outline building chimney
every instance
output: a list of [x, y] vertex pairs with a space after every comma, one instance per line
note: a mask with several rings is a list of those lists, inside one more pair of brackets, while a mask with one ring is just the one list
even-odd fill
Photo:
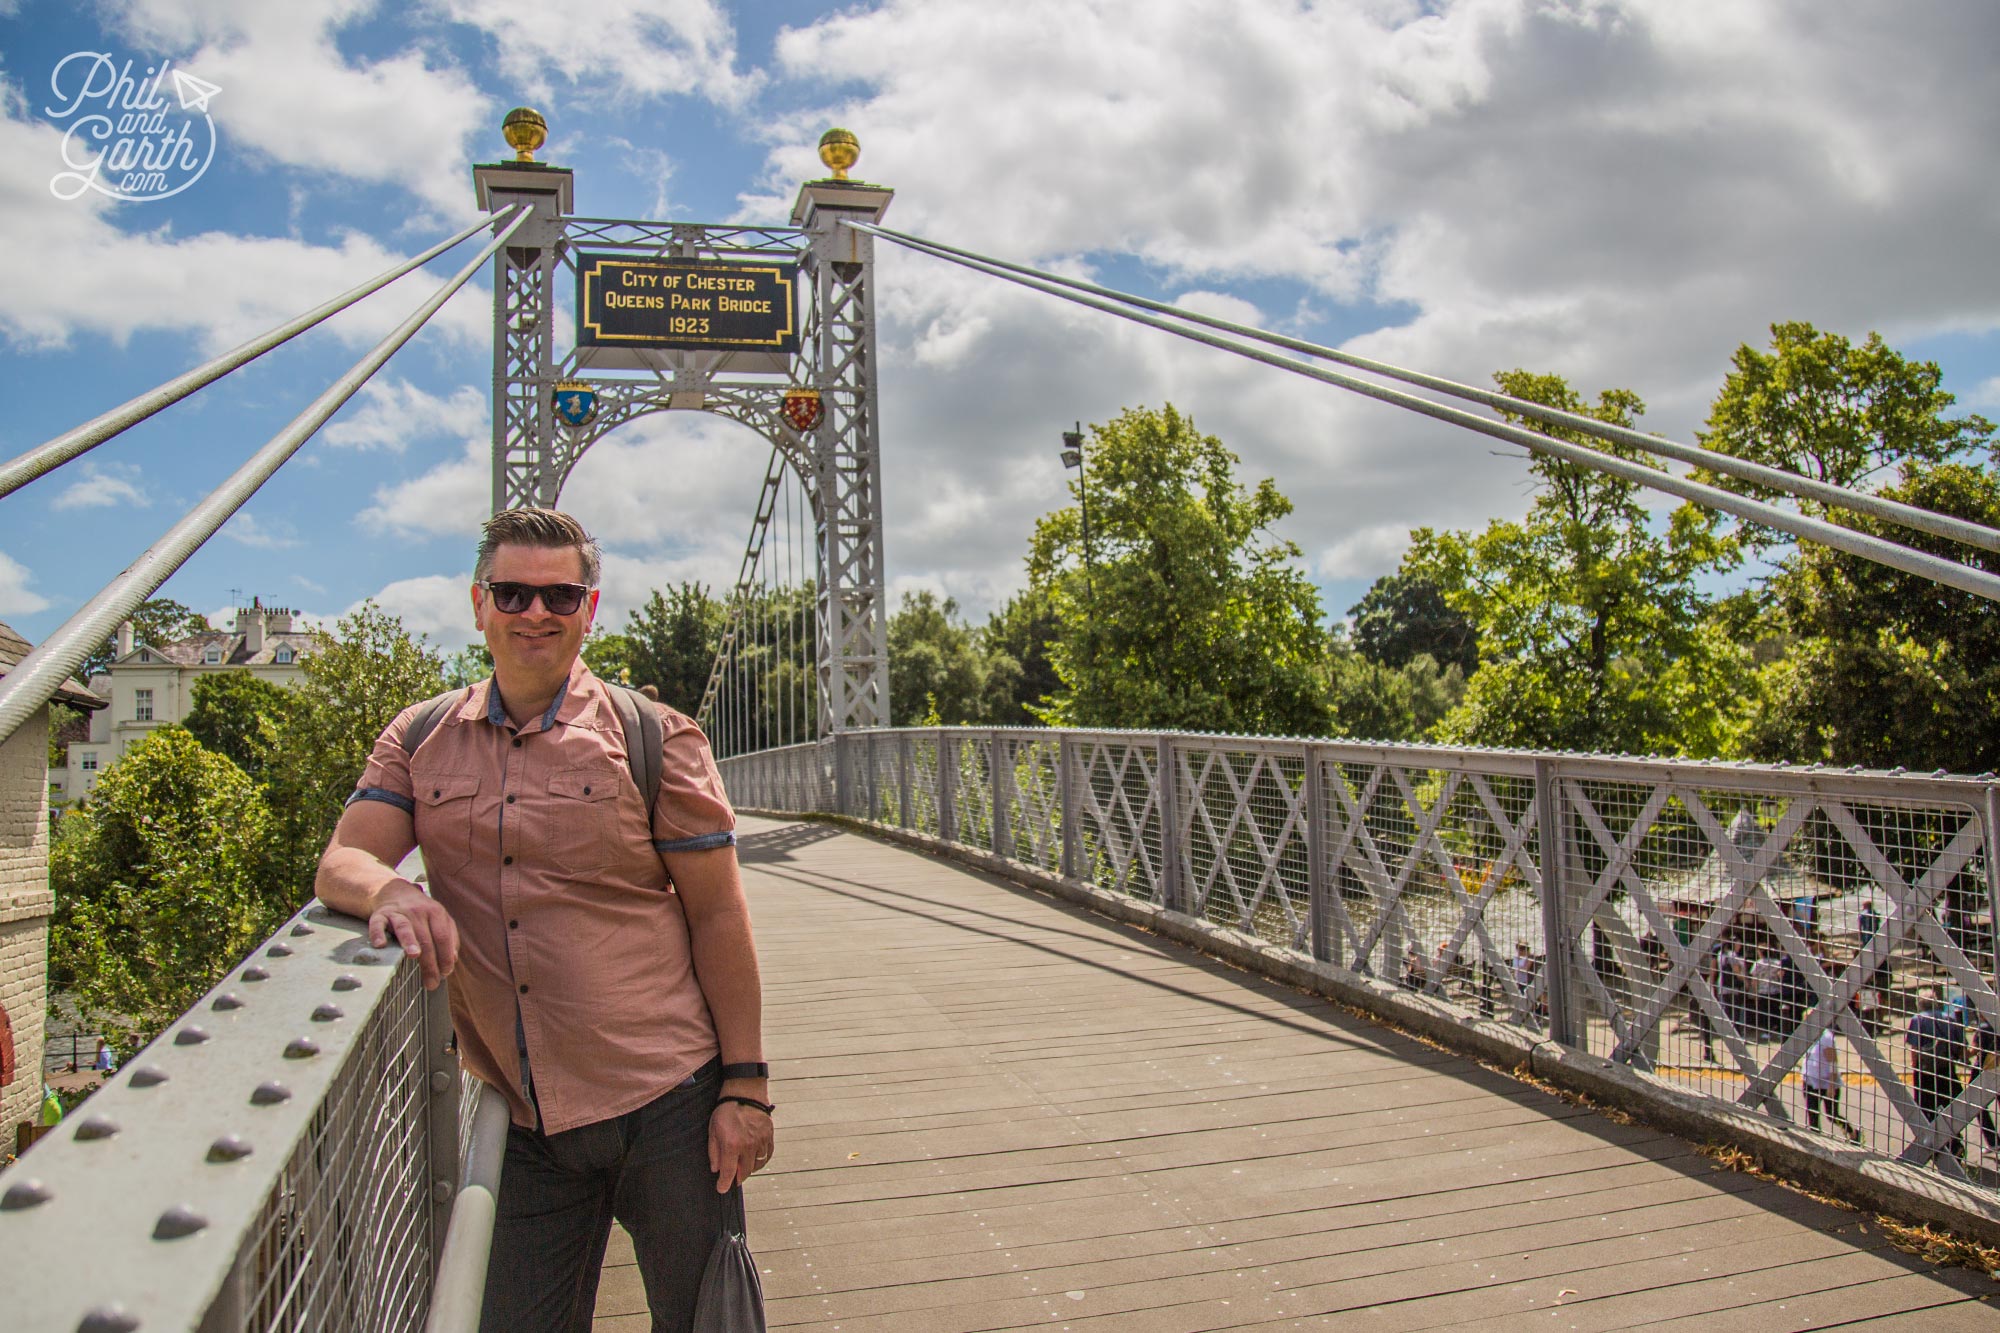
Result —
[[253, 656], [263, 651], [265, 644], [266, 616], [261, 606], [254, 605], [249, 608], [239, 608], [237, 615], [237, 626], [244, 639], [245, 653]]
[[116, 656], [121, 659], [130, 653], [133, 648], [134, 627], [130, 619], [121, 623], [116, 633]]
[[291, 632], [293, 628], [293, 620], [294, 612], [289, 608], [266, 608], [265, 613], [268, 632], [274, 634]]

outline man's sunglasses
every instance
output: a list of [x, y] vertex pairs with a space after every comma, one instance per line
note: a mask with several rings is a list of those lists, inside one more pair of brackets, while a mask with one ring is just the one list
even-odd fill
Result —
[[485, 581], [479, 584], [487, 590], [496, 609], [505, 614], [519, 614], [527, 611], [538, 595], [548, 613], [559, 616], [573, 615], [582, 605], [589, 591], [585, 585], [573, 583], [537, 585], [508, 581]]

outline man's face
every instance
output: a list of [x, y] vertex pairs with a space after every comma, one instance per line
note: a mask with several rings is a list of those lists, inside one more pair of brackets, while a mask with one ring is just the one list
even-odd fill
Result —
[[[499, 674], [546, 682], [567, 675], [594, 617], [599, 595], [593, 588], [579, 609], [566, 617], [552, 614], [538, 595], [523, 612], [511, 614], [499, 611], [486, 589], [475, 585], [471, 593], [476, 627], [483, 633]], [[486, 577], [488, 582], [515, 582], [539, 586], [583, 583], [582, 556], [576, 549], [502, 545], [495, 552]]]

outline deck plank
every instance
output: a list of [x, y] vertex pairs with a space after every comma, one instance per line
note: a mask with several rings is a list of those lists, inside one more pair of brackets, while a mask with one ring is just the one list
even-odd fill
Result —
[[[869, 1333], [969, 1333], [1032, 1328], [1141, 1333], [1320, 1326], [1431, 1328], [1816, 1327], [2000, 1329], [1991, 1280], [1889, 1250], [1857, 1216], [1718, 1166], [1674, 1137], [1595, 1116], [1490, 1070], [1141, 932], [934, 857], [823, 826], [745, 818], [741, 850], [766, 979], [766, 1032], [781, 1120], [778, 1158], [749, 1185], [751, 1222], [773, 1328]], [[603, 1333], [647, 1328], [642, 1288], [622, 1233], [608, 1251], [594, 1326]]]

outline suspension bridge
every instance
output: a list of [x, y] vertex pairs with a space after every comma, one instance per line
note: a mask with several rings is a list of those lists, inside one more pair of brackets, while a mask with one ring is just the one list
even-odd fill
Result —
[[[1393, 1327], [1995, 1327], [1988, 1276], [1939, 1259], [1945, 1235], [2000, 1240], [2000, 1072], [1967, 1058], [1947, 1088], [1913, 1076], [1906, 1032], [1920, 1008], [2000, 1031], [1994, 951], [2000, 783], [1973, 778], [1131, 731], [890, 727], [874, 285], [880, 241], [1650, 487], [1994, 601], [2000, 580], [1979, 568], [1511, 423], [1522, 418], [1993, 552], [1993, 530], [888, 229], [889, 188], [847, 178], [859, 146], [841, 130], [821, 142], [830, 177], [802, 185], [789, 227], [714, 226], [576, 215], [572, 172], [533, 160], [546, 128], [525, 108], [507, 117], [516, 159], [474, 168], [483, 221], [274, 330], [0, 466], [3, 497], [462, 245], [479, 247], [441, 287], [0, 681], [0, 811], [25, 811], [0, 858], [0, 921], [39, 968], [48, 915], [43, 771], [45, 706], [88, 657], [477, 272], [493, 274], [493, 505], [555, 504], [574, 464], [603, 435], [652, 411], [710, 411], [762, 434], [772, 449], [701, 714], [743, 822], [742, 858], [765, 963], [784, 1130], [779, 1158], [749, 1191], [773, 1325], [834, 1329]], [[506, 1111], [456, 1067], [446, 1009], [396, 953], [368, 948], [355, 923], [310, 904], [0, 1179], [0, 1298], [8, 1329], [456, 1329], [477, 1326]], [[613, 1247], [599, 1293], [600, 1328], [646, 1326], [628, 1248]], [[1759, 1158], [1831, 1195], [1815, 1198], [1727, 1168], [1693, 1142]], [[576, 340], [558, 347], [558, 285], [575, 284]], [[1910, 1253], [1909, 1227], [1929, 1225], [1931, 1257]]]

